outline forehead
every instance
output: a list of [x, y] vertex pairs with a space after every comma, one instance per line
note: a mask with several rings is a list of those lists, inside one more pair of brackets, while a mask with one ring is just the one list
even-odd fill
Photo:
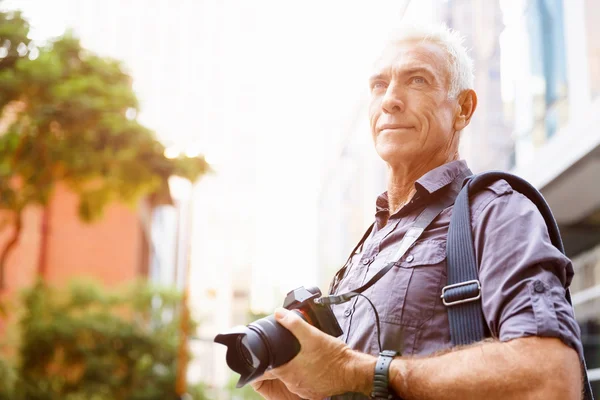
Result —
[[393, 41], [386, 46], [381, 56], [374, 65], [374, 74], [388, 74], [416, 67], [427, 67], [434, 72], [440, 78], [445, 80], [448, 75], [448, 53], [438, 44], [431, 42], [420, 40]]

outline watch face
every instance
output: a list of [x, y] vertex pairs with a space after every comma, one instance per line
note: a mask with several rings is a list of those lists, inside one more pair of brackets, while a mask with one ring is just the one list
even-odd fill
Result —
[[397, 351], [385, 350], [380, 353], [381, 356], [391, 357], [395, 357], [399, 355], [399, 353]]

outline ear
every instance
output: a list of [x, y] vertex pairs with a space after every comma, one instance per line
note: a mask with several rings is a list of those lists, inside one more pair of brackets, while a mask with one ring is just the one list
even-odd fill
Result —
[[477, 106], [477, 96], [474, 90], [469, 89], [460, 93], [457, 99], [458, 103], [458, 113], [455, 118], [454, 127], [455, 131], [461, 131], [469, 124], [473, 114]]

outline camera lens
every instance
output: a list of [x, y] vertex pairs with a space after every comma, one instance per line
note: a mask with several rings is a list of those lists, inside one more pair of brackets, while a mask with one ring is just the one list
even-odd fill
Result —
[[237, 327], [226, 333], [220, 334], [215, 337], [215, 342], [223, 344], [227, 347], [226, 360], [229, 367], [234, 371], [240, 374], [240, 379], [235, 387], [239, 388], [259, 377], [270, 367], [274, 368], [285, 363], [294, 357], [300, 350], [299, 343], [292, 333], [276, 322], [274, 316], [270, 315], [254, 322], [245, 327]]
[[249, 366], [253, 368], [257, 368], [259, 366], [259, 362], [257, 358], [252, 356], [253, 355], [248, 342], [247, 336], [243, 336], [238, 339], [238, 351], [242, 358], [245, 363]]
[[[286, 363], [295, 357], [300, 352], [300, 344], [295, 336], [282, 325], [277, 322], [273, 314], [243, 326], [239, 326], [216, 336], [214, 341], [227, 346], [226, 360], [229, 367], [241, 376], [235, 387], [240, 388], [258, 378], [270, 368], [275, 368]], [[327, 306], [315, 305], [314, 299], [322, 294], [317, 287], [306, 289], [302, 287], [288, 293], [284, 302], [284, 308], [293, 311], [306, 321], [320, 330], [332, 336], [338, 337], [343, 333], [331, 309]]]

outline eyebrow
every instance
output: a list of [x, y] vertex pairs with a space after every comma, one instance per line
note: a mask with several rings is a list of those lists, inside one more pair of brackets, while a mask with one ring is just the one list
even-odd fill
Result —
[[431, 76], [430, 77], [430, 78], [435, 79], [437, 78], [436, 74], [429, 68], [424, 66], [420, 66], [418, 67], [413, 67], [401, 72], [404, 75], [413, 75], [418, 73]]
[[373, 82], [381, 80], [385, 80], [386, 79], [385, 74], [381, 73], [374, 75], [369, 78], [369, 83], [373, 83]]
[[[437, 81], [439, 80], [436, 74], [429, 68], [425, 66], [415, 66], [417, 67], [412, 67], [400, 70], [400, 75], [409, 75], [419, 74], [427, 75], [431, 79]], [[377, 73], [369, 78], [369, 82], [372, 83], [379, 80], [386, 80], [390, 73]]]

